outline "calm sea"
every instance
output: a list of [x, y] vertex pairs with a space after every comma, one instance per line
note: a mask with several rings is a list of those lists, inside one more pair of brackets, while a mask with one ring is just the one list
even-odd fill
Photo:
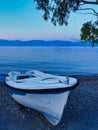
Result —
[[19, 71], [24, 72], [33, 69], [35, 69], [51, 73], [55, 74], [64, 75], [97, 75], [98, 73], [98, 47], [93, 48], [91, 47], [33, 47], [29, 46], [31, 47], [0, 47], [0, 81], [4, 80], [4, 78], [9, 71]]

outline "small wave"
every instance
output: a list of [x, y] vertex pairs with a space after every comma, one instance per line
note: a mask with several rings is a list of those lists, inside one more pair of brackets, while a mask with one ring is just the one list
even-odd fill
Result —
[[7, 75], [8, 74], [0, 74], [0, 82], [4, 82], [5, 78]]

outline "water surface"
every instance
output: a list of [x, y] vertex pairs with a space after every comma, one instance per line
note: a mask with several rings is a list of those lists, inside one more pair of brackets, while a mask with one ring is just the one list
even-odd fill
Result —
[[33, 47], [29, 46], [31, 47], [0, 47], [0, 79], [3, 80], [5, 75], [10, 71], [14, 70], [17, 71], [23, 71], [21, 72], [27, 71], [33, 69], [35, 69], [51, 73], [63, 75], [97, 75], [98, 73], [98, 47], [93, 48], [91, 47]]

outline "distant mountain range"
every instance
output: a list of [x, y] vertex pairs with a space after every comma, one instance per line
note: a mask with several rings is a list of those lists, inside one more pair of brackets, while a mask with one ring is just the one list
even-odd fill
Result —
[[78, 41], [74, 42], [76, 41], [72, 42], [74, 41], [69, 41], [55, 40], [51, 41], [37, 40], [24, 41], [16, 40], [0, 40], [0, 46], [91, 46], [91, 43], [87, 42], [82, 42], [80, 41], [76, 42]]

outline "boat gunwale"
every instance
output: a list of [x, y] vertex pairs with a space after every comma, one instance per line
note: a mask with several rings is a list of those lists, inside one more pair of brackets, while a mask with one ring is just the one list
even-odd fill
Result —
[[5, 82], [5, 83], [8, 88], [12, 88], [14, 90], [22, 92], [31, 93], [52, 93], [50, 94], [55, 93], [61, 93], [66, 91], [70, 91], [74, 89], [79, 85], [79, 81], [76, 81], [78, 82], [74, 85], [70, 87], [56, 88], [42, 89], [26, 89], [16, 88], [9, 85]]

